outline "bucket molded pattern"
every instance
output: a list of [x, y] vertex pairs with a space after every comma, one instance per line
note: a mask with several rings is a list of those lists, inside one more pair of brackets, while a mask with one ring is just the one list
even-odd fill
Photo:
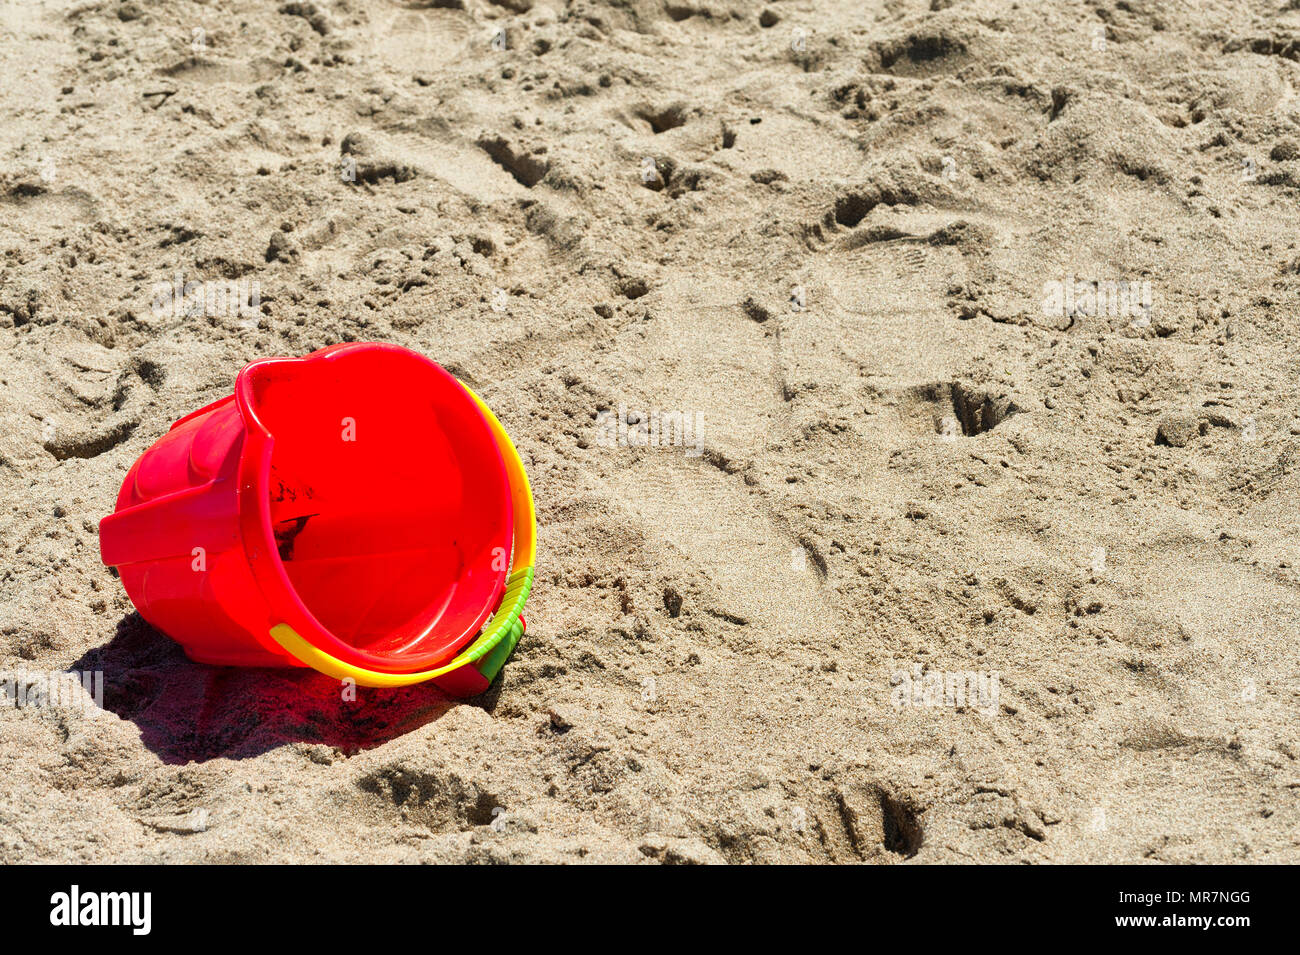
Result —
[[305, 665], [366, 686], [396, 686], [433, 679], [446, 691], [464, 696], [485, 690], [523, 632], [522, 607], [532, 586], [536, 521], [531, 491], [518, 454], [497, 419], [474, 393], [424, 356], [390, 345], [367, 343], [334, 346], [301, 358], [266, 358], [248, 364], [236, 378], [235, 393], [178, 421], [128, 471], [113, 514], [100, 521], [102, 560], [118, 568], [124, 587], [144, 619], [179, 642], [196, 661], [225, 665]]

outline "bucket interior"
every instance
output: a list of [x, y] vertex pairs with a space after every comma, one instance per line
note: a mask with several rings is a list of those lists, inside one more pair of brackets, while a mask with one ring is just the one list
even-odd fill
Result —
[[413, 668], [437, 664], [475, 634], [497, 605], [509, 564], [513, 528], [509, 486], [501, 456], [487, 424], [471, 398], [450, 375], [417, 356], [390, 348], [319, 360], [268, 364], [253, 380], [252, 405], [274, 440], [267, 486], [271, 524], [279, 557], [299, 600], [337, 639], [384, 662]]

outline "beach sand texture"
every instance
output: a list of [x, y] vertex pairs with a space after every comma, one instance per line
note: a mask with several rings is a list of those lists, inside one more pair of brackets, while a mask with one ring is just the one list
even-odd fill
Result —
[[[0, 713], [0, 862], [1300, 862], [1300, 572], [1296, 569], [1299, 477], [1300, 3], [1124, 0], [1043, 4], [1005, 0], [495, 0], [34, 0], [0, 3], [0, 664], [17, 685], [62, 671], [103, 673], [103, 707], [6, 705]], [[461, 704], [426, 686], [343, 699], [338, 683], [307, 670], [225, 670], [198, 665], [141, 620], [99, 554], [97, 531], [133, 461], [179, 417], [227, 394], [246, 361], [370, 339], [428, 354], [478, 391], [514, 437], [536, 491], [541, 543], [526, 637], [489, 693]], [[637, 414], [691, 422], [690, 440], [638, 446]]]

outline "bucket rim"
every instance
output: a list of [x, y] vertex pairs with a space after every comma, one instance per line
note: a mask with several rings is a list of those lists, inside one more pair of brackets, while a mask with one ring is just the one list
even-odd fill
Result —
[[440, 651], [408, 654], [405, 658], [393, 653], [376, 653], [355, 647], [338, 637], [315, 616], [296, 591], [276, 547], [270, 511], [269, 477], [275, 437], [260, 417], [253, 390], [255, 377], [273, 366], [326, 361], [342, 361], [353, 355], [385, 352], [421, 362], [465, 397], [488, 436], [501, 479], [508, 537], [502, 542], [508, 553], [513, 551], [515, 519], [506, 464], [482, 408], [453, 375], [424, 355], [401, 346], [376, 342], [354, 342], [331, 346], [300, 357], [269, 356], [248, 362], [237, 374], [233, 397], [246, 432], [237, 471], [241, 542], [255, 582], [267, 605], [272, 628], [288, 626], [309, 646], [360, 669], [397, 674], [439, 666], [455, 658], [493, 614], [506, 587], [510, 562], [500, 572], [487, 600], [463, 635]]

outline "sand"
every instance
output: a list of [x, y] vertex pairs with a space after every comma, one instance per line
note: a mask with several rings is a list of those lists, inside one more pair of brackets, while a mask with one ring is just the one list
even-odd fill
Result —
[[[0, 7], [0, 663], [19, 689], [66, 672], [103, 675], [102, 710], [87, 692], [0, 710], [0, 862], [1295, 862], [1300, 859], [1300, 642], [1296, 295], [1300, 287], [1300, 5], [1281, 3], [737, 0], [316, 0], [32, 0]], [[392, 341], [431, 356], [476, 388], [514, 436], [536, 491], [541, 545], [526, 638], [489, 693], [462, 704], [427, 686], [344, 699], [337, 683], [309, 671], [216, 669], [196, 664], [141, 620], [99, 554], [96, 532], [132, 462], [179, 417], [228, 393], [244, 362], [356, 340]], [[639, 442], [638, 414], [656, 422], [656, 442]], [[679, 444], [664, 422], [692, 425]]]

